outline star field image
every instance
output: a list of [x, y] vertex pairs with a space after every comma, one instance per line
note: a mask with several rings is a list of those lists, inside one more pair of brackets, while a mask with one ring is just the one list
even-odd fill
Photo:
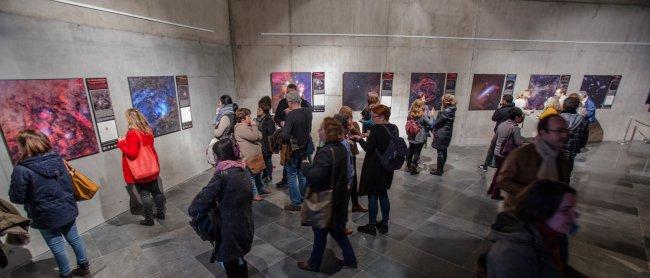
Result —
[[97, 153], [99, 149], [95, 134], [94, 126], [91, 119], [90, 110], [83, 83], [83, 78], [71, 79], [17, 80], [0, 80], [0, 124], [11, 158], [15, 162], [19, 159], [20, 153], [16, 139], [20, 131], [24, 129], [34, 129], [39, 130], [48, 136], [55, 150], [59, 152], [64, 158], [69, 160]]
[[583, 79], [582, 84], [580, 90], [587, 92], [589, 97], [595, 104], [597, 108], [601, 108], [608, 92], [610, 87], [610, 85], [614, 76], [610, 75], [585, 75]]
[[544, 108], [544, 104], [546, 100], [554, 95], [556, 90], [560, 85], [560, 75], [531, 75], [529, 87], [532, 91], [531, 95], [528, 101], [527, 109], [536, 110], [541, 110]]
[[432, 107], [439, 111], [441, 104], [441, 98], [444, 92], [446, 73], [411, 73], [411, 81], [409, 99], [409, 107], [418, 97], [422, 92], [425, 96], [426, 100], [426, 104], [428, 107]]
[[299, 94], [307, 101], [311, 104], [313, 104], [312, 97], [312, 77], [310, 72], [273, 72], [271, 75], [271, 85], [272, 105], [272, 109], [274, 112], [279, 102], [284, 96], [286, 89], [289, 84], [293, 84], [297, 86]]
[[155, 76], [153, 77], [128, 77], [128, 81], [132, 100], [133, 107], [141, 111], [149, 123], [154, 132], [155, 137], [178, 131], [180, 131], [180, 120], [179, 111], [173, 76]]
[[343, 75], [343, 105], [349, 106], [355, 111], [360, 111], [367, 105], [367, 93], [371, 91], [375, 92], [379, 94], [381, 79], [381, 73], [377, 72], [345, 72]]
[[469, 110], [493, 110], [497, 109], [501, 98], [505, 78], [505, 74], [474, 74], [472, 89], [470, 95]]

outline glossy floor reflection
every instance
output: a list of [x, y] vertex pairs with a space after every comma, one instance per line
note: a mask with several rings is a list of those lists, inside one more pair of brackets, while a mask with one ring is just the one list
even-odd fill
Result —
[[[423, 171], [420, 175], [412, 176], [402, 171], [397, 172], [390, 192], [391, 204], [390, 230], [388, 235], [368, 236], [356, 232], [350, 237], [359, 261], [359, 269], [335, 268], [334, 257], [342, 255], [333, 240], [329, 239], [321, 273], [316, 275], [296, 268], [296, 260], [307, 260], [312, 244], [311, 229], [299, 226], [299, 214], [286, 212], [280, 208], [289, 200], [286, 191], [275, 191], [263, 201], [254, 204], [255, 237], [253, 249], [247, 257], [252, 277], [472, 277], [477, 256], [491, 245], [486, 239], [497, 208], [497, 202], [486, 197], [485, 192], [493, 170], [486, 174], [478, 171], [476, 166], [484, 156], [485, 148], [473, 147], [454, 147], [450, 149], [448, 170], [443, 177], [432, 176]], [[570, 262], [574, 267], [591, 277], [648, 277], [650, 246], [650, 178], [647, 167], [650, 151], [648, 145], [621, 146], [613, 142], [589, 146], [589, 151], [578, 158], [572, 182], [579, 193], [580, 231], [571, 241]], [[225, 272], [218, 264], [209, 265], [210, 245], [197, 237], [187, 223], [186, 209], [192, 198], [211, 177], [212, 173], [208, 171], [177, 186], [167, 192], [168, 206], [167, 220], [160, 221], [153, 227], [138, 226], [139, 217], [125, 213], [84, 234], [94, 277], [225, 277]], [[11, 273], [11, 277], [56, 277], [55, 264], [50, 254], [45, 254], [27, 265]], [[364, 213], [351, 213], [349, 226], [353, 228], [368, 222]], [[423, 151], [425, 165], [432, 166], [435, 154], [430, 147]], [[277, 170], [275, 176], [277, 181], [282, 174]]]

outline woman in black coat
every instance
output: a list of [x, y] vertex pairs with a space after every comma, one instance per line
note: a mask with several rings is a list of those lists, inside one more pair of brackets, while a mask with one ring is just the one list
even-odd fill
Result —
[[246, 165], [239, 157], [236, 143], [231, 139], [223, 139], [213, 144], [213, 151], [217, 161], [216, 171], [213, 177], [209, 182], [195, 197], [188, 209], [189, 216], [193, 218], [205, 212], [211, 207], [218, 204], [221, 223], [221, 240], [217, 248], [217, 261], [222, 262], [228, 277], [247, 277], [247, 263], [243, 257], [251, 250], [254, 232], [252, 212], [252, 200], [253, 196], [251, 180], [245, 169]]
[[453, 95], [449, 94], [445, 94], [442, 99], [442, 110], [438, 115], [432, 125], [434, 139], [431, 146], [437, 150], [437, 168], [429, 173], [440, 176], [444, 173], [444, 168], [447, 158], [447, 149], [449, 146], [451, 141], [456, 108], [456, 101]]
[[298, 267], [305, 270], [318, 272], [326, 246], [328, 233], [333, 237], [343, 252], [343, 260], [337, 259], [338, 263], [344, 266], [356, 268], [357, 264], [356, 256], [345, 231], [348, 218], [348, 204], [349, 194], [347, 189], [349, 182], [348, 164], [350, 160], [349, 153], [341, 142], [344, 137], [344, 131], [341, 122], [331, 117], [326, 117], [318, 131], [321, 141], [326, 142], [324, 146], [318, 150], [315, 156], [313, 166], [303, 169], [310, 191], [316, 193], [332, 189], [332, 212], [328, 228], [318, 228], [312, 225], [312, 230], [314, 234], [314, 243], [309, 261], [303, 262], [298, 262]]
[[[383, 105], [377, 105], [372, 110], [372, 118], [374, 125], [370, 127], [367, 140], [361, 140], [361, 136], [354, 136], [353, 139], [359, 143], [366, 153], [362, 168], [359, 186], [359, 196], [368, 196], [369, 224], [358, 227], [358, 231], [372, 235], [376, 235], [376, 230], [384, 234], [388, 232], [388, 224], [390, 208], [390, 204], [387, 192], [392, 183], [393, 177], [393, 171], [386, 171], [381, 165], [380, 156], [384, 153], [388, 146], [390, 141], [390, 136], [389, 132], [399, 136], [399, 131], [397, 126], [388, 122], [390, 115], [390, 108]], [[378, 202], [381, 207], [382, 217], [381, 221], [377, 223], [378, 206]]]

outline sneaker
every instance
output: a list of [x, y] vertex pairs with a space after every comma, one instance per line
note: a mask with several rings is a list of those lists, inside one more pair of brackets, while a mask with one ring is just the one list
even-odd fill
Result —
[[367, 234], [374, 236], [376, 235], [376, 230], [375, 225], [371, 224], [367, 224], [367, 225], [357, 227], [358, 232], [364, 233]]
[[300, 206], [296, 206], [289, 204], [284, 206], [284, 210], [291, 211], [300, 211], [301, 209], [301, 207]]
[[315, 270], [310, 267], [308, 263], [309, 262], [301, 261], [302, 262], [297, 262], [298, 269], [299, 268], [303, 270], [314, 272], [318, 272], [318, 270]]
[[77, 266], [77, 268], [72, 271], [71, 275], [74, 276], [79, 276], [83, 277], [91, 275], [90, 274], [89, 262], [87, 262], [83, 264]]
[[159, 213], [155, 213], [153, 217], [160, 220], [165, 220], [165, 213], [163, 212], [157, 212]]
[[368, 209], [363, 207], [361, 204], [357, 204], [352, 206], [352, 210], [350, 211], [355, 212], [360, 212], [365, 213], [363, 212], [368, 212]]
[[388, 226], [387, 222], [383, 221], [382, 221], [378, 223], [377, 222], [376, 227], [377, 231], [382, 234], [387, 234], [388, 232]]
[[479, 170], [484, 171], [482, 172], [487, 172], [487, 166], [483, 164], [479, 165]]
[[358, 263], [356, 262], [352, 263], [348, 263], [344, 262], [345, 261], [339, 258], [336, 258], [336, 263], [337, 265], [345, 267], [354, 268], [356, 269], [358, 267]]
[[140, 221], [140, 225], [149, 226], [154, 226], [154, 220], [152, 219], [145, 219]]

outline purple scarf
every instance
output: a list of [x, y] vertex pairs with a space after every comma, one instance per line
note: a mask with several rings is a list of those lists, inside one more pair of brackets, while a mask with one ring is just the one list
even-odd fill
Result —
[[241, 160], [237, 161], [229, 160], [224, 160], [226, 161], [221, 161], [217, 163], [216, 168], [217, 171], [224, 171], [233, 168], [238, 168], [245, 169], [246, 165], [246, 163], [245, 162]]

